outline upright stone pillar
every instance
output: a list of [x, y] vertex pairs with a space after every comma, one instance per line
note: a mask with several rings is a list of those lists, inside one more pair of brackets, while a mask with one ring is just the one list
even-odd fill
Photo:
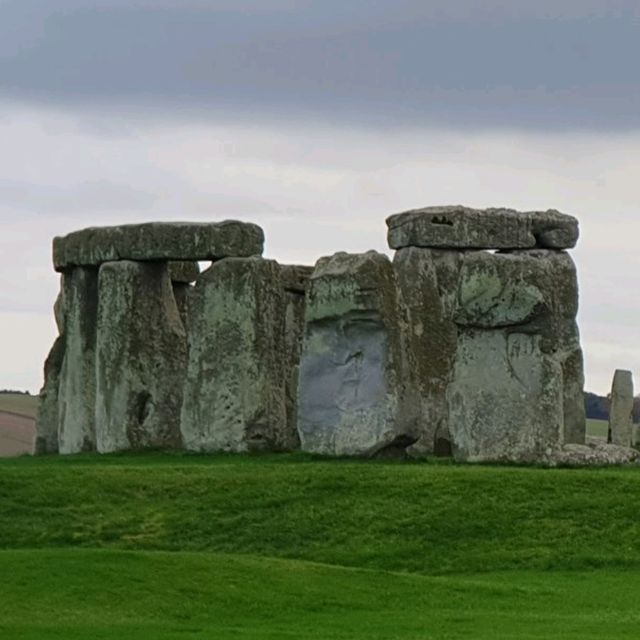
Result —
[[258, 258], [228, 258], [216, 262], [199, 276], [192, 294], [189, 312], [189, 364], [181, 422], [184, 445], [190, 452], [276, 450], [287, 448], [292, 438], [287, 429], [285, 394], [284, 295], [278, 263]]
[[376, 455], [390, 453], [403, 453], [418, 437], [415, 420], [417, 409], [408, 377], [402, 331], [407, 327], [398, 300], [398, 288], [392, 265], [386, 256], [371, 251], [365, 254], [339, 253], [318, 262], [312, 275], [306, 311], [306, 323], [298, 388], [298, 427], [303, 451], [329, 455]]
[[65, 346], [64, 327], [66, 310], [64, 304], [64, 287], [61, 281], [62, 286], [54, 306], [54, 313], [59, 335], [56, 339], [46, 359], [44, 369], [44, 384], [40, 392], [36, 422], [36, 437], [34, 450], [36, 455], [58, 453], [59, 449], [58, 441], [59, 421], [59, 392], [61, 372], [64, 359]]
[[58, 440], [59, 452], [65, 454], [95, 450], [95, 392], [96, 388], [95, 359], [98, 295], [98, 270], [91, 267], [76, 267], [64, 274], [63, 280], [65, 316], [64, 325], [64, 357], [60, 375], [58, 402], [59, 408], [59, 425]]
[[613, 379], [611, 395], [611, 401], [609, 417], [608, 442], [618, 445], [628, 447], [633, 446], [633, 413], [634, 391], [633, 380], [631, 371], [623, 370], [616, 370]]
[[457, 329], [452, 317], [456, 299], [457, 282], [463, 254], [456, 251], [410, 247], [397, 250], [393, 263], [403, 303], [407, 311], [408, 325], [405, 350], [410, 369], [410, 376], [420, 397], [419, 438], [412, 448], [412, 452], [419, 454], [439, 454], [444, 451], [450, 451], [451, 441], [446, 394], [457, 346]]
[[138, 262], [124, 261], [104, 263], [100, 268], [97, 355], [96, 433], [98, 451], [102, 453], [133, 449], [158, 448], [179, 448], [181, 444], [179, 420], [187, 358], [186, 335], [173, 294], [167, 263], [161, 262]]
[[284, 291], [284, 338], [285, 360], [285, 392], [288, 442], [285, 448], [293, 450], [299, 449], [300, 445], [299, 435], [297, 429], [297, 393], [299, 373], [299, 368], [304, 330], [305, 309], [310, 277], [314, 267], [294, 265], [280, 265], [281, 280]]
[[416, 386], [421, 396], [421, 439], [416, 446], [428, 453], [450, 438], [455, 457], [460, 460], [537, 461], [567, 443], [584, 443], [585, 433], [583, 360], [576, 320], [578, 292], [575, 264], [564, 250], [575, 246], [578, 238], [578, 220], [554, 210], [538, 212], [519, 212], [508, 209], [478, 210], [455, 206], [418, 209], [389, 217], [389, 246], [396, 249], [395, 264], [409, 320], [409, 355]]

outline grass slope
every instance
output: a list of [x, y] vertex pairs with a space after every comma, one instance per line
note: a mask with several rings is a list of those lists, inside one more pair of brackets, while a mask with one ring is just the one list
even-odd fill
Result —
[[424, 463], [398, 463], [314, 460], [304, 456], [199, 456], [151, 455], [0, 460], [0, 637], [5, 638], [279, 638], [399, 638], [556, 638], [637, 637], [640, 584], [640, 528], [635, 497], [640, 493], [640, 469], [559, 470]]
[[640, 527], [636, 498], [640, 493], [640, 473], [635, 469], [548, 470], [531, 468], [310, 460], [300, 456], [239, 457], [229, 456], [198, 457], [157, 455], [133, 457], [31, 458], [0, 461], [0, 548], [83, 547], [183, 551], [208, 551], [280, 557], [383, 570], [440, 573], [514, 569], [587, 569], [601, 566], [640, 567]]
[[0, 552], [0, 562], [12, 579], [0, 583], [0, 637], [26, 640], [61, 639], [121, 640], [202, 638], [231, 639], [358, 639], [502, 638], [635, 639], [640, 618], [637, 607], [640, 578], [636, 573], [611, 574], [606, 572], [549, 575], [537, 572], [509, 574], [491, 573], [478, 576], [432, 577], [326, 566], [303, 562], [211, 554], [121, 552], [78, 550], [59, 552]]
[[24, 394], [0, 393], [0, 412], [4, 411], [35, 418], [36, 416], [38, 404], [38, 396], [35, 396]]

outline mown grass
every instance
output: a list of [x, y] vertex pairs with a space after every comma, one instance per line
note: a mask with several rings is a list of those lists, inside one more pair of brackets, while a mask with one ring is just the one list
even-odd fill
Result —
[[606, 439], [608, 434], [608, 420], [591, 419], [587, 419], [587, 436], [602, 438]]
[[637, 610], [640, 575], [631, 572], [612, 574], [606, 572], [549, 574], [537, 572], [490, 573], [472, 576], [434, 577], [335, 567], [298, 561], [212, 554], [119, 552], [87, 550], [31, 552], [0, 552], [0, 562], [11, 578], [0, 583], [0, 637], [25, 640], [60, 639], [118, 640], [199, 638], [232, 639], [402, 639], [471, 638], [475, 640], [502, 638], [557, 638], [581, 640], [591, 638], [636, 638], [640, 615]]
[[462, 465], [427, 462], [403, 463], [313, 459], [302, 455], [260, 456], [197, 456], [152, 454], [141, 456], [93, 456], [28, 458], [0, 460], [0, 638], [402, 638], [546, 638], [637, 637], [640, 584], [640, 527], [636, 497], [640, 492], [640, 469], [549, 469]]

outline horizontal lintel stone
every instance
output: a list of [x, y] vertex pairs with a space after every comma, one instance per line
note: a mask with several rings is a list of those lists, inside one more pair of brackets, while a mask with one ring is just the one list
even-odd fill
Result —
[[63, 237], [56, 237], [53, 242], [53, 256], [54, 266], [57, 271], [63, 271], [76, 266], [97, 266], [105, 262], [123, 260], [146, 261], [164, 260], [168, 261], [215, 260], [227, 257], [246, 257], [263, 254], [264, 234], [261, 228], [255, 224], [229, 220], [212, 223], [170, 222], [156, 222], [108, 227], [96, 227], [77, 231]]
[[475, 209], [458, 205], [421, 208], [393, 215], [387, 219], [389, 245], [393, 250], [411, 246], [432, 248], [467, 249], [518, 249], [541, 248], [560, 249], [573, 248], [577, 242], [579, 233], [577, 220], [572, 216], [553, 210], [533, 212], [522, 212], [505, 208]]

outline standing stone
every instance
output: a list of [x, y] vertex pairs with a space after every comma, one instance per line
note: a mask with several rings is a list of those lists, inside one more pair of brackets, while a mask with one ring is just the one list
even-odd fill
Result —
[[95, 450], [95, 392], [96, 388], [95, 359], [98, 295], [98, 273], [96, 268], [77, 267], [63, 275], [64, 306], [64, 358], [61, 369], [58, 400], [59, 410], [59, 425], [58, 440], [59, 452], [65, 454]]
[[418, 422], [420, 438], [411, 448], [412, 453], [421, 455], [434, 453], [441, 455], [451, 451], [446, 394], [457, 345], [457, 328], [452, 318], [456, 298], [457, 282], [463, 254], [455, 251], [409, 247], [396, 252], [393, 263], [403, 303], [407, 311], [408, 323], [405, 351], [413, 384], [419, 393], [421, 406]]
[[611, 394], [611, 402], [609, 418], [608, 441], [613, 444], [627, 447], [632, 446], [633, 428], [633, 410], [634, 392], [632, 372], [624, 370], [616, 370], [614, 375]]
[[225, 451], [278, 450], [286, 448], [293, 438], [287, 431], [285, 394], [284, 297], [279, 266], [275, 261], [258, 258], [228, 258], [214, 263], [209, 269], [201, 274], [192, 293], [189, 311], [189, 364], [181, 422], [184, 446], [191, 451]]
[[35, 451], [36, 455], [55, 453], [59, 452], [58, 438], [59, 416], [59, 389], [61, 373], [64, 357], [65, 342], [63, 336], [58, 336], [46, 360], [44, 368], [44, 385], [40, 391], [38, 409], [36, 420], [36, 430]]
[[578, 301], [575, 267], [570, 257], [562, 252], [536, 250], [493, 254], [473, 251], [465, 255], [459, 279], [456, 309], [453, 316], [459, 331], [456, 360], [448, 393], [449, 409], [456, 458], [466, 460], [495, 460], [532, 461], [564, 443], [584, 443], [585, 423], [584, 417], [582, 356], [575, 319]]
[[562, 370], [560, 364], [542, 352], [540, 336], [491, 330], [471, 329], [461, 333], [448, 397], [455, 458], [459, 460], [473, 462], [492, 461], [535, 462], [561, 444], [563, 407], [562, 400]]
[[404, 324], [397, 294], [397, 284], [392, 266], [387, 256], [371, 251], [364, 254], [339, 253], [319, 260], [312, 275], [306, 310], [306, 324], [298, 388], [298, 426], [302, 449], [309, 452], [328, 455], [377, 455], [391, 451], [402, 452], [417, 440], [416, 416], [417, 408], [413, 403], [404, 356], [402, 330]]
[[36, 422], [36, 437], [34, 450], [36, 455], [52, 453], [58, 453], [59, 407], [58, 401], [61, 371], [64, 359], [65, 344], [64, 333], [65, 316], [64, 293], [63, 285], [54, 305], [54, 314], [59, 334], [54, 343], [45, 362], [44, 371], [44, 384], [40, 392]]
[[297, 393], [300, 361], [304, 328], [306, 297], [309, 286], [309, 281], [314, 267], [294, 265], [280, 265], [280, 272], [282, 284], [284, 291], [284, 338], [285, 360], [285, 391], [287, 426], [287, 433], [290, 439], [286, 445], [286, 449], [299, 449], [300, 443], [297, 427]]
[[179, 420], [186, 366], [186, 336], [174, 298], [167, 264], [162, 262], [150, 263], [120, 261], [103, 264], [100, 268], [97, 355], [96, 433], [98, 451], [102, 453], [133, 449], [156, 448], [179, 448], [181, 444]]

